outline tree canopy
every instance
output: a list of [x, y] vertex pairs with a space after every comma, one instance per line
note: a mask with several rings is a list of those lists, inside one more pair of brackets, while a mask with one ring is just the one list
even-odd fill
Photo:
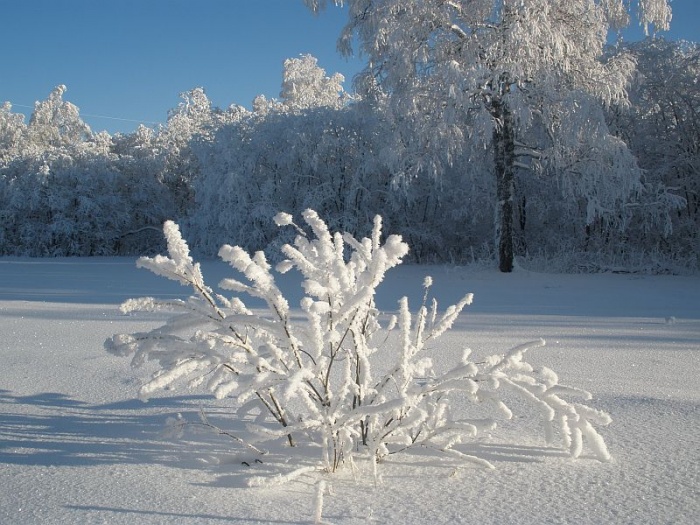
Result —
[[[78, 107], [64, 100], [66, 86], [59, 86], [37, 105], [27, 124], [8, 101], [0, 109], [0, 253], [19, 255], [81, 255], [134, 253], [161, 249], [158, 231], [164, 219], [178, 219], [199, 253], [213, 255], [221, 244], [235, 242], [250, 250], [278, 247], [289, 240], [274, 227], [272, 217], [281, 210], [297, 214], [308, 208], [316, 209], [333, 228], [361, 236], [375, 214], [383, 215], [386, 229], [404, 235], [415, 261], [463, 261], [497, 259], [502, 270], [510, 270], [515, 255], [561, 269], [600, 269], [656, 261], [654, 271], [699, 266], [697, 197], [698, 125], [697, 45], [652, 38], [640, 44], [603, 47], [603, 34], [629, 22], [630, 5], [618, 2], [436, 2], [361, 1], [349, 2], [349, 22], [340, 39], [344, 46], [353, 38], [368, 58], [366, 70], [355, 79], [355, 94], [346, 93], [341, 75], [325, 72], [311, 55], [292, 58], [283, 64], [280, 99], [257, 98], [250, 109], [234, 104], [225, 109], [214, 107], [201, 86], [184, 93], [165, 125], [113, 136], [93, 133], [80, 118]], [[666, 2], [643, 2], [642, 21], [660, 29], [669, 20]], [[586, 27], [587, 16], [598, 23], [597, 31]]]
[[[409, 2], [402, 0], [336, 0], [335, 4], [348, 4], [348, 22], [339, 39], [339, 48], [349, 54], [355, 38], [369, 59], [365, 75], [389, 95], [393, 111], [407, 118], [402, 121], [419, 129], [419, 134], [433, 138], [436, 132], [459, 148], [478, 140], [493, 149], [493, 170], [496, 177], [497, 218], [495, 227], [500, 269], [505, 272], [513, 270], [513, 223], [516, 169], [526, 165], [517, 158], [525, 154], [529, 159], [554, 160], [586, 137], [595, 137], [595, 147], [611, 148], [619, 156], [621, 147], [601, 128], [602, 116], [584, 108], [585, 117], [575, 123], [593, 126], [593, 133], [582, 135], [578, 129], [557, 125], [593, 97], [606, 105], [626, 100], [626, 86], [634, 68], [634, 61], [625, 53], [605, 57], [604, 50], [609, 32], [628, 25], [630, 6], [620, 0], [424, 0]], [[667, 0], [639, 0], [639, 18], [646, 28], [667, 29], [672, 14]], [[635, 188], [635, 180], [621, 180], [638, 175], [629, 161], [608, 166], [612, 177], [623, 184], [606, 184], [607, 194], [615, 200], [627, 198]], [[588, 222], [602, 215], [604, 203], [588, 194], [574, 196], [588, 198]], [[537, 125], [549, 134], [549, 144], [535, 144], [529, 136]], [[327, 3], [319, 0], [305, 0], [316, 11]], [[535, 151], [543, 146], [552, 149], [547, 156]], [[592, 176], [581, 171], [580, 176]]]

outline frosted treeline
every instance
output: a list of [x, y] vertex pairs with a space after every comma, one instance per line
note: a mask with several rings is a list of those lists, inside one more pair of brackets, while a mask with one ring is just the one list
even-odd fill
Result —
[[[78, 107], [65, 100], [66, 86], [59, 86], [43, 101], [37, 102], [28, 122], [7, 102], [0, 106], [0, 254], [42, 256], [140, 254], [163, 250], [162, 223], [175, 219], [183, 228], [195, 253], [213, 257], [222, 244], [237, 244], [250, 251], [262, 249], [275, 253], [292, 235], [276, 227], [273, 218], [280, 209], [295, 214], [312, 207], [332, 228], [363, 237], [376, 214], [382, 214], [386, 230], [401, 234], [411, 247], [408, 257], [418, 261], [466, 262], [496, 257], [495, 217], [497, 200], [491, 146], [477, 136], [479, 121], [465, 122], [458, 138], [440, 113], [416, 118], [414, 106], [403, 115], [387, 93], [364, 77], [356, 79], [354, 96], [345, 92], [341, 75], [326, 75], [311, 56], [285, 61], [280, 99], [257, 98], [250, 109], [235, 105], [225, 109], [214, 107], [201, 87], [183, 94], [181, 104], [171, 111], [166, 124], [154, 129], [142, 127], [129, 134], [94, 133], [80, 118]], [[700, 130], [696, 114], [700, 100], [698, 45], [655, 39], [610, 52], [631, 52], [639, 64], [629, 89], [629, 103], [604, 106], [590, 98], [562, 99], [542, 107], [554, 124], [544, 128], [535, 116], [515, 115], [518, 136], [513, 199], [513, 242], [516, 255], [535, 264], [545, 260], [550, 268], [573, 270], [615, 269], [665, 271], [698, 267], [700, 218], [698, 185]], [[552, 136], [567, 135], [567, 141], [552, 141]]]

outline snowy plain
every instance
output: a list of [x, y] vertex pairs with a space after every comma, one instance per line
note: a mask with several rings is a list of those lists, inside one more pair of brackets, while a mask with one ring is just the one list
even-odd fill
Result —
[[[490, 355], [542, 337], [548, 345], [532, 351], [527, 360], [553, 368], [564, 384], [585, 389], [594, 394], [590, 406], [609, 412], [614, 422], [600, 430], [614, 459], [606, 464], [585, 456], [572, 461], [561, 450], [545, 444], [536, 422], [516, 427], [506, 421], [499, 431], [474, 443], [470, 452], [495, 463], [495, 470], [417, 453], [398, 455], [380, 466], [381, 481], [375, 483], [362, 465], [326, 478], [330, 488], [323, 508], [323, 522], [338, 524], [538, 524], [545, 523], [688, 524], [700, 522], [700, 277], [677, 276], [540, 274], [520, 269], [507, 276], [492, 269], [406, 265], [389, 272], [378, 297], [379, 308], [394, 311], [399, 297], [406, 294], [415, 306], [421, 300], [423, 276], [432, 275], [435, 295], [444, 307], [471, 291], [476, 297], [435, 351], [437, 359], [467, 347]], [[181, 440], [163, 436], [165, 421], [177, 413], [195, 414], [202, 408], [224, 423], [225, 404], [203, 394], [175, 390], [143, 403], [135, 399], [137, 389], [148, 373], [104, 351], [102, 342], [113, 334], [145, 330], [163, 321], [154, 314], [122, 315], [117, 308], [124, 299], [141, 296], [172, 297], [189, 295], [186, 289], [135, 267], [134, 258], [50, 259], [0, 258], [0, 524], [218, 524], [313, 524], [314, 479], [307, 477], [276, 487], [248, 488], [245, 481], [264, 467], [243, 465], [247, 455], [226, 437], [188, 433]], [[233, 273], [222, 262], [204, 262], [204, 276], [211, 285]], [[281, 281], [292, 305], [300, 298], [293, 276]]]

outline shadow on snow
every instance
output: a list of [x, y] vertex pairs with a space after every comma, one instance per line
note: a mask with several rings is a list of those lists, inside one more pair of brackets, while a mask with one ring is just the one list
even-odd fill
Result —
[[[164, 433], [166, 420], [179, 412], [186, 413], [189, 419], [195, 419], [206, 396], [186, 396], [154, 399], [145, 404], [137, 400], [133, 400], [97, 405], [91, 405], [58, 393], [49, 392], [28, 396], [17, 396], [5, 390], [0, 390], [0, 464], [16, 464], [42, 466], [87, 466], [105, 464], [144, 464], [154, 463], [180, 467], [192, 466], [191, 462], [182, 460], [188, 458], [194, 448], [191, 441], [167, 438]], [[232, 441], [213, 443], [208, 438], [207, 445], [215, 453], [229, 451], [237, 445]]]

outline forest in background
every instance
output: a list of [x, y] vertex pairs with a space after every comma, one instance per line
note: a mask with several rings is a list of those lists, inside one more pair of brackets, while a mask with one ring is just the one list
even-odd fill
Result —
[[[59, 85], [45, 100], [37, 102], [28, 122], [6, 102], [0, 108], [0, 255], [31, 256], [83, 256], [141, 254], [164, 250], [161, 227], [168, 218], [179, 223], [192, 249], [201, 256], [215, 256], [222, 243], [238, 244], [248, 250], [275, 248], [291, 239], [271, 220], [279, 210], [296, 215], [310, 207], [332, 227], [360, 236], [368, 235], [374, 214], [383, 215], [385, 232], [401, 234], [412, 249], [408, 257], [417, 262], [467, 262], [497, 259], [494, 220], [497, 202], [491, 146], [479, 137], [482, 127], [477, 116], [460, 122], [459, 147], [455, 147], [455, 128], [447, 126], [450, 108], [400, 111], [389, 93], [366, 75], [356, 78], [353, 96], [344, 91], [342, 75], [327, 75], [311, 55], [285, 61], [279, 100], [256, 99], [250, 110], [236, 104], [225, 109], [213, 107], [202, 87], [182, 94], [182, 103], [171, 110], [166, 124], [157, 128], [140, 127], [131, 134], [94, 133], [81, 119], [78, 108], [63, 98], [67, 87]], [[651, 39], [610, 50], [610, 54], [629, 52], [637, 62], [626, 100], [607, 105], [583, 94], [559, 107], [543, 99], [540, 113], [551, 112], [556, 118], [547, 120], [515, 114], [519, 138], [512, 204], [514, 252], [524, 265], [556, 271], [635, 271], [671, 273], [700, 269], [700, 49], [698, 44]], [[565, 148], [551, 137], [568, 135]]]

